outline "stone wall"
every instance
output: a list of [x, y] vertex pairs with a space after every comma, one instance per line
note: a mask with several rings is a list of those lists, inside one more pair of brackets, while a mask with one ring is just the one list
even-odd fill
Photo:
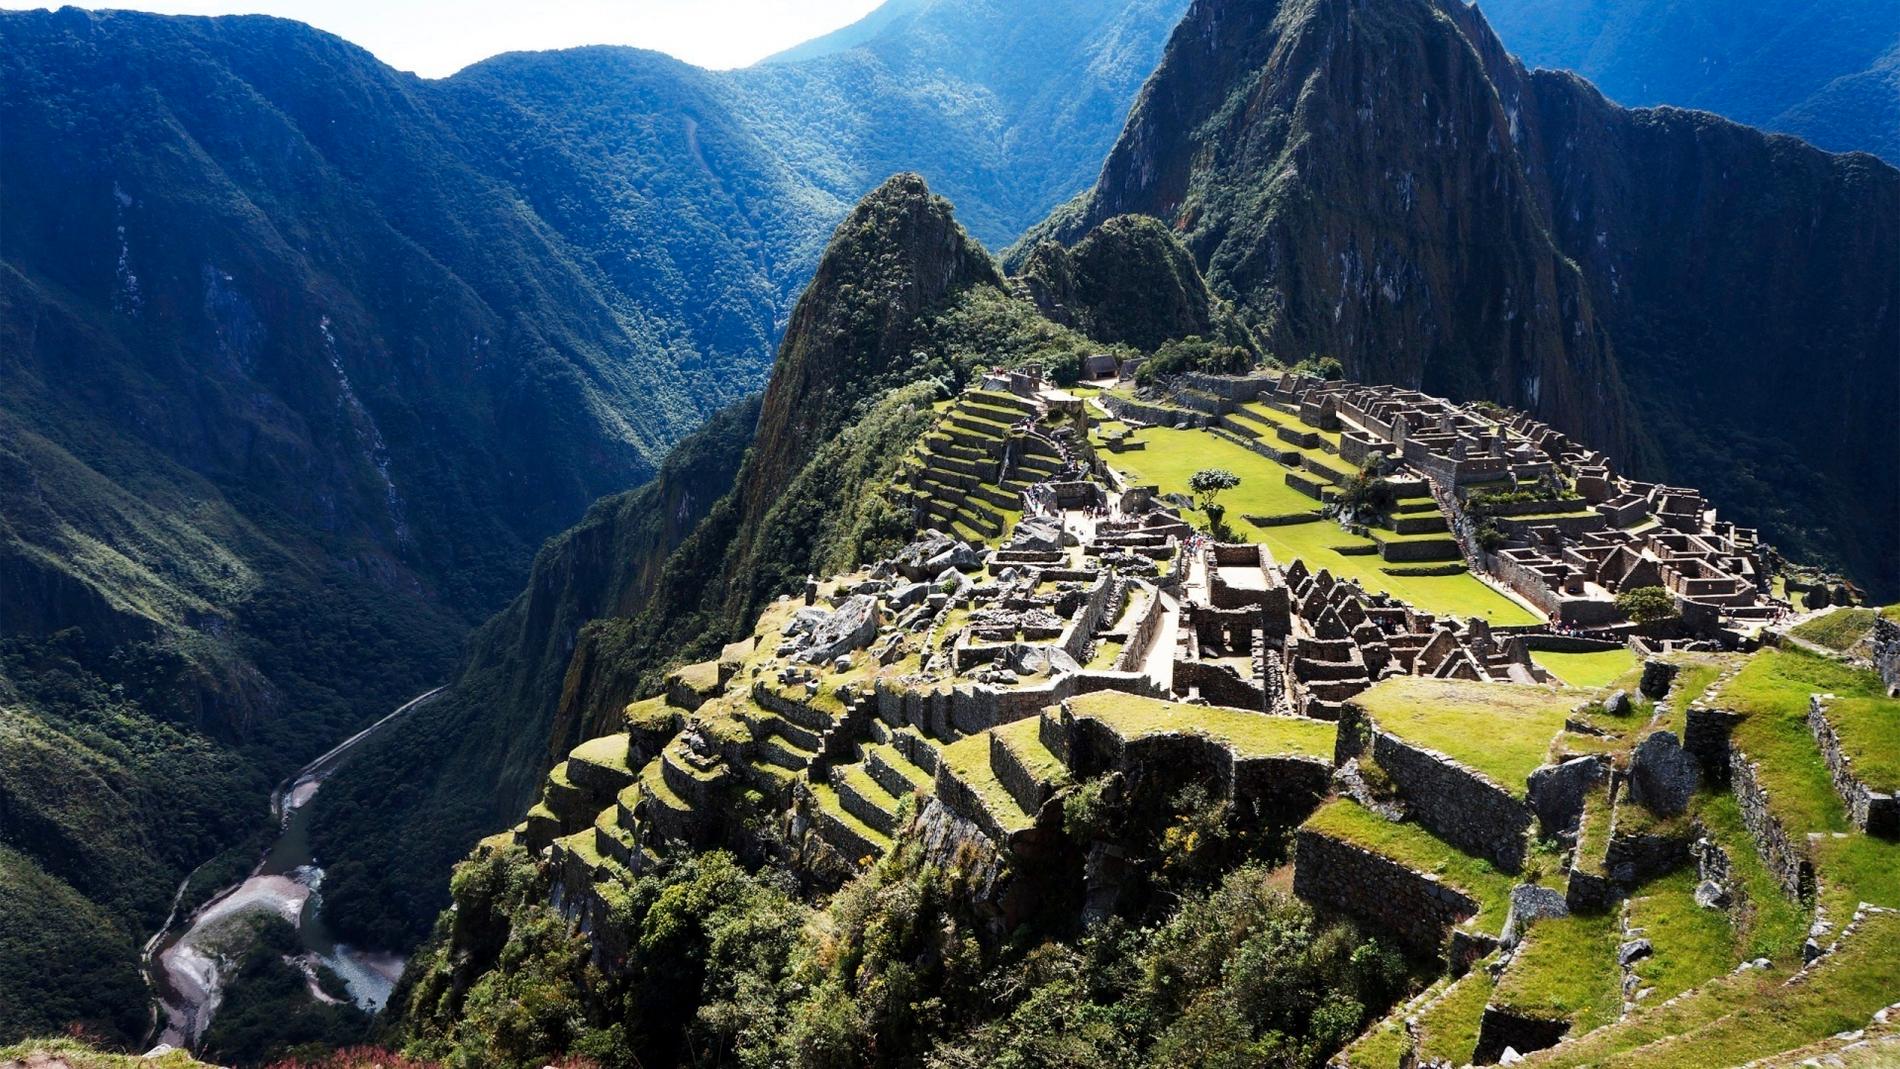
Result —
[[1145, 661], [1158, 633], [1171, 614], [1157, 589], [1151, 591], [1142, 616], [1131, 631], [1114, 668], [1123, 671], [1138, 671]]
[[1102, 393], [1096, 399], [1117, 419], [1151, 425], [1170, 427], [1204, 427], [1213, 421], [1208, 415], [1139, 401], [1118, 396], [1111, 393]]
[[1278, 386], [1279, 375], [1264, 373], [1244, 375], [1215, 375], [1198, 372], [1183, 373], [1182, 380], [1187, 387], [1237, 402], [1251, 402], [1259, 398], [1262, 393], [1270, 392]]
[[1731, 766], [1730, 739], [1734, 728], [1741, 718], [1733, 712], [1693, 703], [1686, 711], [1686, 722], [1683, 747], [1697, 759], [1706, 781], [1718, 786], [1728, 784]]
[[1192, 732], [1169, 732], [1128, 740], [1094, 717], [1077, 717], [1065, 707], [1059, 715], [1043, 718], [1039, 736], [1046, 747], [1062, 759], [1077, 780], [1118, 772], [1128, 784], [1131, 796], [1145, 796], [1149, 804], [1166, 803], [1179, 788], [1193, 782], [1206, 786], [1215, 797], [1231, 799], [1243, 819], [1299, 821], [1312, 811], [1330, 790], [1332, 766], [1326, 759], [1289, 755], [1239, 756], [1225, 743]]
[[1838, 735], [1828, 717], [1828, 695], [1813, 695], [1810, 700], [1808, 724], [1818, 743], [1836, 789], [1846, 804], [1851, 821], [1862, 830], [1870, 834], [1892, 837], [1900, 836], [1900, 808], [1893, 794], [1875, 791], [1857, 777], [1849, 757], [1843, 752]]
[[1730, 778], [1743, 820], [1764, 862], [1790, 898], [1803, 901], [1811, 900], [1814, 890], [1814, 877], [1811, 859], [1805, 848], [1805, 842], [1795, 840], [1772, 812], [1768, 791], [1761, 783], [1754, 763], [1740, 748], [1731, 748]]
[[1410, 745], [1393, 735], [1375, 730], [1373, 734], [1373, 756], [1406, 798], [1409, 814], [1444, 840], [1475, 856], [1486, 858], [1503, 871], [1515, 874], [1521, 867], [1532, 817], [1527, 804], [1490, 778], [1443, 755]]
[[1477, 901], [1439, 881], [1435, 876], [1410, 869], [1344, 841], [1304, 829], [1296, 836], [1294, 893], [1319, 910], [1342, 914], [1383, 931], [1414, 953], [1433, 957], [1443, 952], [1448, 933], [1479, 910]]

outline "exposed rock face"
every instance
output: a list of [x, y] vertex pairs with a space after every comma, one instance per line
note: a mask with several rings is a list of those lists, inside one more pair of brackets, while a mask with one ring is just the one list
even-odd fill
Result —
[[[1075, 242], [1101, 221], [1132, 212], [1160, 217], [1181, 233], [1216, 295], [1232, 300], [1267, 348], [1288, 359], [1337, 354], [1351, 376], [1515, 405], [1595, 444], [1648, 477], [1680, 477], [1739, 504], [1740, 520], [1764, 526], [1782, 547], [1833, 555], [1876, 590], [1900, 590], [1900, 565], [1870, 539], [1900, 523], [1900, 494], [1892, 469], [1856, 459], [1900, 453], [1890, 409], [1900, 370], [1900, 173], [1867, 155], [1834, 156], [1697, 113], [1621, 110], [1572, 76], [1526, 71], [1506, 54], [1475, 8], [1444, 0], [1353, 3], [1343, 0], [1199, 0], [1183, 20], [1092, 193], [1048, 222], [1040, 235]], [[1801, 458], [1802, 474], [1747, 493], [1748, 455], [1772, 451]], [[1815, 534], [1809, 516], [1833, 514], [1839, 506], [1869, 519]]]
[[829, 663], [850, 652], [864, 648], [876, 637], [879, 621], [876, 598], [866, 595], [858, 595], [848, 599], [835, 610], [813, 624], [808, 645], [799, 654], [799, 658], [809, 663]]
[[1683, 749], [1677, 737], [1670, 731], [1659, 731], [1642, 740], [1634, 750], [1630, 768], [1630, 798], [1660, 816], [1673, 816], [1684, 811], [1700, 783], [1698, 762]]

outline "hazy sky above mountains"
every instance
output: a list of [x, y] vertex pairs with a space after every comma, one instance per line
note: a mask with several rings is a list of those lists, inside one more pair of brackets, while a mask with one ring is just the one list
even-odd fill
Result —
[[[879, 5], [880, 0], [119, 0], [78, 3], [83, 8], [122, 8], [190, 15], [267, 14], [303, 21], [365, 47], [389, 65], [430, 77], [442, 77], [484, 58], [507, 51], [552, 49], [588, 44], [624, 44], [659, 50], [711, 69], [742, 66], [855, 21]], [[7, 2], [6, 7], [34, 6]]]

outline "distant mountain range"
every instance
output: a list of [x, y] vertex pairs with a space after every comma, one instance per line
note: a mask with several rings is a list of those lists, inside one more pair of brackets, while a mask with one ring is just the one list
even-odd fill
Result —
[[1507, 47], [1528, 65], [1575, 71], [1624, 106], [1670, 105], [1711, 111], [1763, 130], [1793, 134], [1831, 152], [1868, 151], [1900, 166], [1900, 5], [1884, 0], [1839, 0], [1811, 4], [1756, 0], [1487, 0], [1480, 7]]
[[[393, 71], [357, 47], [297, 23], [265, 18], [176, 18], [71, 9], [0, 14], [0, 618], [0, 844], [0, 886], [38, 904], [19, 934], [0, 919], [0, 959], [18, 959], [48, 931], [66, 960], [97, 962], [100, 971], [70, 970], [72, 997], [13, 997], [12, 972], [0, 966], [0, 1037], [84, 1018], [119, 1038], [143, 1027], [137, 985], [131, 949], [158, 925], [184, 873], [229, 846], [241, 866], [271, 779], [451, 673], [462, 637], [521, 587], [536, 549], [601, 496], [643, 483], [685, 434], [760, 388], [781, 332], [831, 230], [861, 195], [898, 168], [918, 169], [959, 198], [973, 227], [1004, 243], [1089, 181], [1186, 0], [1040, 4], [1035, 20], [995, 5], [931, 2], [809, 58], [719, 74], [625, 47], [501, 56], [436, 82]], [[74, 906], [101, 902], [110, 924]]]

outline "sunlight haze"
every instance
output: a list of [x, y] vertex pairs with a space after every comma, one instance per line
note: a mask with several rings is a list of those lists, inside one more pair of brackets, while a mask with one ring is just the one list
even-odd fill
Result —
[[706, 68], [723, 69], [748, 65], [784, 49], [845, 26], [877, 7], [880, 0], [561, 0], [537, 4], [504, 0], [152, 0], [140, 3], [84, 3], [77, 7], [124, 8], [180, 15], [264, 14], [303, 21], [367, 49], [389, 65], [428, 77], [442, 77], [488, 57], [508, 51], [557, 49], [594, 44], [628, 45], [661, 51]]

